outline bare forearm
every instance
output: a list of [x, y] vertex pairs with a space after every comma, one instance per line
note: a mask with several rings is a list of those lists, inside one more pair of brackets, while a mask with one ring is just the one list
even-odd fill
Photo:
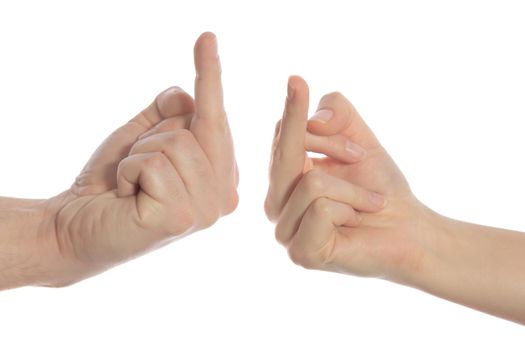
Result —
[[7, 198], [0, 197], [0, 290], [43, 283], [42, 259], [47, 243], [41, 236], [48, 230], [49, 220], [46, 220], [46, 206], [43, 200], [34, 200]]
[[421, 265], [421, 269], [416, 275], [412, 283], [415, 287], [435, 295], [473, 308], [488, 313], [520, 323], [525, 324], [525, 255], [525, 233], [471, 224], [451, 219], [435, 214], [428, 228], [431, 232], [432, 239]]

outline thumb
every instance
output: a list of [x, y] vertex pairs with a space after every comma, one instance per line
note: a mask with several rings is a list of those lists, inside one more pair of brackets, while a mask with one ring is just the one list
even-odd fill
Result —
[[347, 136], [353, 142], [367, 149], [378, 147], [380, 144], [373, 132], [364, 121], [350, 101], [345, 98], [341, 93], [333, 92], [322, 97], [319, 103], [317, 111], [310, 119], [308, 123], [308, 132], [321, 136], [330, 136], [340, 134]]
[[194, 111], [194, 102], [190, 95], [180, 88], [176, 86], [167, 89], [160, 93], [151, 104], [131, 120], [143, 126], [144, 128], [149, 129], [164, 120], [170, 118], [195, 112]]

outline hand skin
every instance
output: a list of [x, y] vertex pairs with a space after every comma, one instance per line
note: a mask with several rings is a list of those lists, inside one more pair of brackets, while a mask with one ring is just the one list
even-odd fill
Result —
[[[323, 270], [361, 276], [376, 277], [407, 285], [490, 314], [520, 323], [525, 323], [525, 234], [512, 231], [466, 223], [444, 217], [429, 209], [415, 197], [402, 173], [349, 101], [339, 93], [326, 94], [319, 103], [318, 112], [321, 117], [308, 120], [308, 85], [299, 77], [293, 76], [289, 79], [285, 113], [276, 128], [270, 168], [270, 184], [265, 204], [266, 215], [276, 224], [276, 239], [287, 248], [292, 261], [306, 268]], [[308, 158], [307, 151], [324, 154], [325, 158]]]
[[195, 47], [195, 63], [196, 69], [195, 100], [181, 89], [174, 86], [160, 94], [151, 105], [109, 136], [95, 152], [69, 190], [47, 200], [0, 199], [0, 290], [28, 285], [67, 286], [166, 244], [179, 237], [209, 227], [221, 216], [229, 214], [236, 208], [238, 201], [237, 189], [238, 175], [231, 135], [224, 109], [220, 66], [215, 35], [205, 32], [197, 41]]

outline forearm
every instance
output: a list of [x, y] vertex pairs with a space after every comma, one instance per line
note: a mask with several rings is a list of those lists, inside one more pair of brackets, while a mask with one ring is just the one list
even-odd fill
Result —
[[45, 274], [42, 268], [42, 263], [47, 246], [46, 232], [50, 230], [47, 212], [46, 203], [41, 200], [33, 200], [6, 198], [0, 197], [0, 290], [28, 285], [45, 284]]
[[411, 284], [415, 287], [435, 295], [473, 308], [488, 313], [520, 323], [525, 324], [525, 254], [525, 233], [471, 224], [447, 218], [434, 213], [426, 227], [431, 238], [421, 263], [421, 269], [414, 274]]

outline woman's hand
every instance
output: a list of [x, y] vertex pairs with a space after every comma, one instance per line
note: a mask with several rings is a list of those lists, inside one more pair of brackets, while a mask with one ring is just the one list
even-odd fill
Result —
[[[294, 262], [307, 268], [321, 269], [365, 276], [381, 277], [406, 283], [412, 273], [418, 269], [424, 257], [424, 248], [430, 239], [421, 227], [432, 213], [414, 197], [402, 173], [348, 100], [339, 93], [331, 93], [321, 99], [318, 110], [312, 119], [308, 120], [308, 86], [300, 77], [290, 77], [285, 110], [282, 120], [277, 124], [270, 169], [270, 184], [265, 205], [267, 216], [276, 223], [276, 239], [288, 249], [290, 257]], [[325, 154], [325, 158], [309, 158], [307, 151]]]

